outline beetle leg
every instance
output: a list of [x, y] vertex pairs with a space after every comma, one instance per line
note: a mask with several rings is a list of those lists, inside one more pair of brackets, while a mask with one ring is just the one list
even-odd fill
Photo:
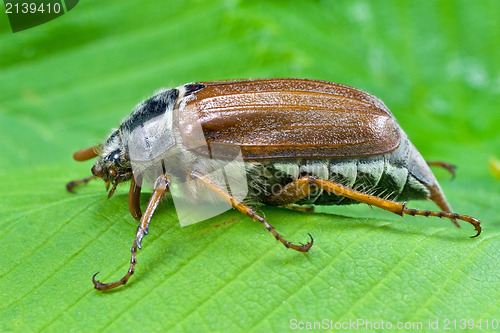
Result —
[[295, 211], [306, 212], [311, 213], [309, 212], [314, 212], [314, 206], [306, 206], [290, 205], [286, 205], [281, 207], [283, 208]]
[[170, 185], [170, 180], [167, 175], [161, 175], [156, 181], [153, 194], [151, 196], [146, 209], [140, 220], [133, 245], [131, 249], [131, 263], [128, 271], [122, 279], [114, 282], [105, 284], [95, 279], [97, 273], [93, 276], [92, 280], [96, 289], [101, 290], [107, 290], [126, 284], [129, 278], [133, 275], [136, 262], [137, 249], [141, 249], [141, 242], [144, 236], [147, 235], [150, 221], [157, 207]]
[[75, 187], [79, 186], [79, 185], [88, 183], [89, 181], [98, 178], [95, 176], [92, 176], [79, 180], [72, 181], [68, 183], [67, 182], [66, 188], [68, 192], [75, 193], [74, 191]]
[[285, 200], [289, 200], [294, 193], [305, 192], [304, 188], [312, 185], [316, 185], [323, 190], [355, 200], [359, 202], [378, 207], [402, 216], [406, 214], [411, 215], [433, 216], [443, 218], [448, 218], [452, 220], [456, 219], [464, 221], [472, 224], [477, 232], [473, 237], [477, 237], [481, 232], [480, 220], [472, 217], [444, 211], [438, 212], [423, 210], [419, 210], [406, 208], [406, 203], [401, 204], [396, 202], [357, 191], [331, 181], [311, 176], [305, 176], [288, 184], [282, 189], [282, 193], [278, 192], [275, 196], [270, 198], [271, 202], [273, 201], [277, 202], [281, 193]]
[[[114, 185], [112, 186], [110, 191], [109, 192], [107, 197], [108, 197], [109, 200], [113, 195], [115, 192], [118, 185], [118, 181], [114, 181], [116, 182], [112, 184]], [[110, 183], [108, 182], [107, 187], [107, 191], [109, 188]]]
[[141, 187], [137, 185], [134, 177], [132, 177], [131, 180], [131, 184], [128, 197], [129, 209], [133, 218], [137, 220], [141, 218], [142, 214], [140, 205], [140, 201]]
[[438, 212], [423, 210], [419, 210], [406, 208], [406, 202], [402, 204], [375, 196], [356, 191], [330, 181], [318, 178], [310, 177], [304, 177], [306, 181], [312, 182], [324, 190], [353, 199], [359, 202], [375, 206], [402, 216], [405, 214], [415, 216], [415, 215], [430, 216], [449, 218], [454, 222], [454, 219], [465, 221], [473, 225], [477, 233], [473, 237], [477, 237], [481, 232], [480, 220], [469, 216], [443, 211]]
[[196, 179], [204, 183], [207, 187], [221, 198], [231, 203], [232, 207], [251, 218], [255, 221], [262, 223], [273, 236], [282, 243], [285, 247], [290, 248], [302, 252], [306, 252], [312, 247], [313, 243], [313, 238], [309, 233], [310, 241], [306, 244], [296, 245], [290, 242], [285, 239], [277, 232], [273, 226], [268, 223], [265, 219], [257, 214], [252, 208], [235, 198], [231, 195], [225, 190], [221, 188], [207, 177], [200, 173], [193, 170], [190, 174], [191, 178]]
[[446, 162], [440, 161], [427, 161], [427, 164], [430, 166], [437, 166], [441, 167], [445, 169], [451, 174], [453, 180], [455, 178], [456, 174], [456, 166]]
[[307, 198], [310, 194], [314, 192], [313, 186], [317, 186], [305, 181], [301, 181], [302, 177], [301, 179], [291, 182], [282, 187], [276, 192], [271, 195], [265, 199], [265, 203], [276, 206], [283, 206], [288, 207], [288, 205], [295, 203], [302, 199]]

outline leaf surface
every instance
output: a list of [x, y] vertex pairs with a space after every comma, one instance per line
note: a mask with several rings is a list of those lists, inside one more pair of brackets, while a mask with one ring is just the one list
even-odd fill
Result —
[[[440, 1], [402, 2], [395, 1], [275, 2], [226, 1], [168, 2], [129, 2], [111, 0], [81, 2], [70, 12], [44, 25], [12, 34], [5, 13], [0, 13], [0, 228], [0, 331], [172, 331], [283, 332], [308, 322], [332, 325], [362, 319], [373, 321], [422, 323], [423, 331], [430, 331], [428, 322], [438, 320], [441, 330], [447, 319], [482, 321], [482, 330], [486, 331], [486, 320], [500, 320], [500, 267], [498, 257], [500, 246], [500, 183], [488, 170], [489, 157], [500, 157], [500, 115], [498, 108], [500, 77], [500, 5], [495, 1]], [[91, 162], [72, 162], [72, 152], [99, 143], [139, 102], [161, 87], [176, 86], [186, 82], [245, 77], [302, 77], [339, 82], [361, 88], [383, 99], [426, 160], [442, 160], [458, 165], [456, 180], [438, 168], [435, 173], [455, 211], [480, 218], [485, 232], [472, 240], [473, 228], [465, 223], [459, 230], [446, 220], [394, 216], [386, 212], [361, 206], [323, 208], [315, 215], [269, 207], [261, 208], [269, 222], [291, 242], [305, 242], [311, 232], [316, 242], [307, 255], [286, 249], [261, 226], [234, 211], [181, 229], [170, 198], [161, 203], [139, 255], [136, 273], [126, 286], [105, 293], [94, 290], [90, 279], [97, 270], [102, 281], [113, 281], [126, 273], [136, 225], [128, 211], [125, 185], [108, 201], [101, 182], [90, 183], [73, 194], [65, 192], [66, 182], [90, 175]], [[428, 202], [409, 202], [411, 208], [436, 209]], [[359, 326], [360, 331], [373, 331], [367, 326]], [[451, 331], [467, 331], [459, 325]]]

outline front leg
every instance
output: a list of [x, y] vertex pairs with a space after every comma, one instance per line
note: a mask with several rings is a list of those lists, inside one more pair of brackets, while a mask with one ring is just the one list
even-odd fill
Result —
[[131, 251], [131, 263], [128, 271], [124, 277], [117, 281], [104, 284], [94, 278], [98, 273], [93, 276], [92, 280], [96, 289], [101, 290], [107, 290], [126, 284], [129, 278], [133, 275], [136, 263], [137, 249], [141, 249], [141, 242], [144, 236], [147, 235], [150, 221], [158, 205], [162, 199], [170, 185], [170, 180], [167, 175], [161, 175], [156, 181], [153, 194], [151, 196], [147, 206], [146, 210], [142, 216], [138, 226], [136, 236]]
[[140, 205], [140, 201], [141, 187], [137, 185], [134, 175], [133, 177], [132, 175], [130, 188], [128, 197], [129, 209], [131, 214], [134, 219], [138, 220], [141, 218], [142, 214]]
[[80, 180], [75, 180], [70, 182], [66, 184], [66, 188], [68, 192], [73, 193], [75, 193], [74, 189], [80, 185], [82, 184], [86, 184], [91, 180], [97, 179], [97, 177], [95, 176], [91, 176]]

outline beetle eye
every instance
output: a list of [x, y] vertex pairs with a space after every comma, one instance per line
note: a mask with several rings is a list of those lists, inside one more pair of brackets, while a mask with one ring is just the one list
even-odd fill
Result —
[[120, 150], [115, 150], [109, 154], [104, 158], [104, 162], [111, 162], [114, 164], [120, 164]]
[[117, 172], [113, 169], [110, 168], [108, 172], [110, 176], [115, 177], [117, 176]]

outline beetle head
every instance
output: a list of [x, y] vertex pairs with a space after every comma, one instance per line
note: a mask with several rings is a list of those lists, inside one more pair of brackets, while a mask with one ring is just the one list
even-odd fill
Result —
[[127, 154], [121, 139], [119, 130], [115, 130], [99, 148], [100, 152], [96, 161], [91, 170], [93, 175], [102, 179], [108, 183], [108, 189], [111, 183], [113, 186], [107, 197], [111, 197], [115, 190], [118, 184], [130, 180], [132, 177], [132, 168]]

